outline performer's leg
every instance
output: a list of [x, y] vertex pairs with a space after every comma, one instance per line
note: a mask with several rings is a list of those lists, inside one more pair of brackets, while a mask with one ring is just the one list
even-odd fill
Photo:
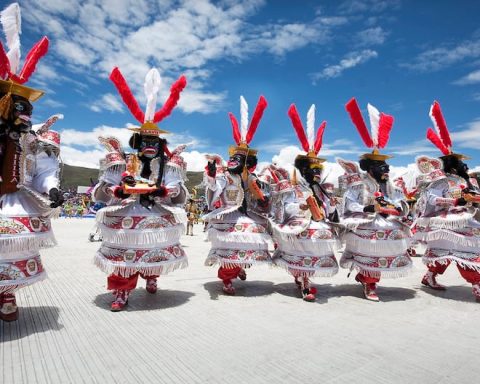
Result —
[[316, 288], [312, 287], [311, 287], [309, 278], [307, 277], [299, 277], [301, 278], [295, 280], [300, 280], [302, 293], [302, 297], [304, 301], [313, 302], [315, 301], [316, 297], [315, 298], [316, 292]]
[[451, 261], [447, 261], [445, 264], [433, 263], [427, 265], [428, 270], [426, 274], [422, 277], [422, 284], [435, 290], [445, 290], [446, 287], [436, 282], [436, 276], [439, 274], [443, 274], [448, 267]]
[[233, 295], [235, 294], [235, 290], [232, 284], [232, 279], [234, 279], [238, 277], [240, 272], [242, 269], [241, 267], [231, 267], [233, 268], [220, 267], [218, 271], [218, 277], [222, 280], [224, 285], [223, 287], [223, 291], [228, 294]]
[[115, 299], [112, 303], [111, 307], [111, 311], [122, 311], [128, 303], [128, 297], [131, 290], [135, 288], [137, 283], [139, 274], [137, 273], [128, 277], [124, 277], [114, 274], [108, 275], [107, 284], [107, 289], [113, 290], [115, 295]]
[[463, 267], [457, 264], [458, 269], [461, 275], [468, 283], [472, 284], [472, 292], [476, 300], [480, 302], [480, 273], [476, 270]]
[[9, 322], [14, 321], [18, 319], [18, 308], [16, 304], [15, 295], [12, 291], [11, 293], [4, 293], [0, 294], [0, 319], [4, 321]]
[[146, 276], [142, 274], [141, 277], [146, 280], [146, 289], [148, 293], [155, 294], [157, 291], [157, 280], [159, 276], [157, 275], [152, 275]]
[[379, 302], [379, 298], [376, 292], [376, 285], [380, 280], [380, 278], [367, 276], [361, 273], [358, 273], [355, 278], [355, 280], [359, 282], [363, 285], [364, 291], [364, 295], [367, 300]]

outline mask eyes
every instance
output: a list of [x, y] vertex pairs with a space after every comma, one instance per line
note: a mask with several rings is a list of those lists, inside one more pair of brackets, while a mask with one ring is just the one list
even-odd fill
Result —
[[14, 106], [15, 110], [21, 112], [23, 112], [25, 110], [25, 106], [23, 104], [19, 103], [15, 103]]

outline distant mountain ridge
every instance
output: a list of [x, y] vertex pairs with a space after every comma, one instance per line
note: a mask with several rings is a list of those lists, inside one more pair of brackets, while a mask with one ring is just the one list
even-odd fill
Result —
[[[75, 189], [79, 186], [89, 186], [98, 180], [99, 170], [97, 169], [73, 166], [67, 164], [63, 164], [61, 174], [61, 188], [65, 190], [68, 189]], [[187, 176], [188, 180], [186, 185], [190, 192], [194, 186], [201, 184], [203, 177], [203, 172], [187, 172]]]

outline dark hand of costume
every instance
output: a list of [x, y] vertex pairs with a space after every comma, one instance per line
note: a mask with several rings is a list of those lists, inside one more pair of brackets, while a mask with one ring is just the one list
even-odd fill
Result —
[[269, 200], [268, 196], [264, 196], [263, 199], [258, 199], [257, 202], [258, 206], [263, 209], [264, 209], [268, 208], [269, 204]]
[[375, 211], [375, 206], [373, 205], [368, 205], [364, 207], [363, 210], [364, 213], [374, 213]]
[[461, 197], [461, 198], [456, 199], [455, 204], [457, 206], [465, 206], [467, 204], [467, 200], [465, 198]]
[[216, 177], [216, 160], [212, 160], [214, 161], [210, 161], [207, 163], [206, 170], [208, 176], [214, 178]]
[[121, 182], [122, 186], [125, 185], [132, 186], [132, 187], [136, 185], [136, 183], [135, 179], [132, 175], [125, 173], [122, 176]]
[[50, 207], [52, 208], [56, 208], [62, 205], [64, 201], [63, 195], [57, 188], [53, 188], [49, 190], [49, 199], [51, 202]]

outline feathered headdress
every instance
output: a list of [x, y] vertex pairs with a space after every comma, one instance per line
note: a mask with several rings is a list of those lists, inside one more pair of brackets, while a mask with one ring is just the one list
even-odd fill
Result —
[[468, 157], [462, 154], [452, 153], [452, 143], [448, 129], [440, 107], [440, 104], [436, 101], [434, 101], [430, 109], [429, 114], [430, 117], [435, 129], [429, 128], [427, 130], [427, 137], [444, 155], [440, 157], [454, 156], [460, 159], [468, 159]]
[[230, 111], [229, 115], [233, 131], [233, 136], [236, 146], [231, 146], [229, 150], [230, 156], [237, 153], [247, 155], [251, 155], [255, 156], [258, 152], [254, 149], [248, 147], [254, 136], [264, 112], [267, 106], [267, 102], [264, 96], [260, 96], [250, 124], [248, 126], [248, 105], [245, 99], [241, 95], [240, 100], [240, 128], [236, 118]]
[[367, 128], [359, 107], [355, 98], [353, 98], [344, 105], [353, 123], [357, 129], [366, 147], [373, 148], [372, 153], [367, 153], [362, 155], [361, 158], [365, 158], [373, 160], [379, 160], [383, 161], [393, 156], [380, 154], [379, 149], [385, 148], [388, 142], [393, 125], [394, 119], [393, 117], [382, 112], [381, 113], [373, 106], [369, 104], [367, 106], [370, 122], [371, 130], [371, 135]]
[[13, 3], [1, 12], [0, 19], [6, 39], [8, 52], [6, 52], [2, 43], [0, 41], [0, 92], [7, 94], [0, 100], [0, 106], [5, 110], [5, 104], [12, 94], [22, 96], [32, 102], [40, 98], [45, 92], [31, 88], [24, 85], [35, 70], [36, 65], [40, 59], [47, 53], [49, 41], [45, 35], [41, 40], [36, 43], [27, 55], [22, 69], [19, 72], [20, 64], [20, 45], [21, 23], [20, 8], [18, 3]]
[[312, 162], [322, 163], [327, 159], [316, 157], [321, 149], [323, 137], [326, 125], [326, 121], [323, 121], [319, 127], [315, 137], [315, 106], [313, 103], [307, 114], [307, 127], [306, 134], [297, 110], [295, 104], [293, 104], [289, 107], [288, 113], [295, 131], [304, 151], [307, 152], [307, 156], [299, 155], [297, 157], [307, 158]]
[[126, 81], [118, 68], [116, 66], [110, 74], [110, 80], [113, 82], [123, 101], [137, 121], [142, 124], [139, 128], [130, 128], [130, 129], [143, 135], [158, 136], [162, 133], [169, 133], [158, 128], [157, 124], [170, 114], [175, 107], [179, 99], [180, 95], [187, 83], [186, 79], [183, 75], [171, 86], [169, 98], [159, 110], [155, 111], [157, 98], [158, 93], [160, 89], [161, 80], [160, 75], [157, 69], [153, 68], [148, 72], [145, 78], [144, 88], [147, 101], [145, 113], [141, 110], [137, 101], [131, 91]]
[[38, 124], [33, 125], [32, 128], [36, 133], [38, 140], [46, 143], [52, 145], [57, 148], [60, 148], [60, 134], [56, 131], [50, 129], [58, 120], [64, 118], [64, 114], [56, 114], [49, 117], [44, 123]]

